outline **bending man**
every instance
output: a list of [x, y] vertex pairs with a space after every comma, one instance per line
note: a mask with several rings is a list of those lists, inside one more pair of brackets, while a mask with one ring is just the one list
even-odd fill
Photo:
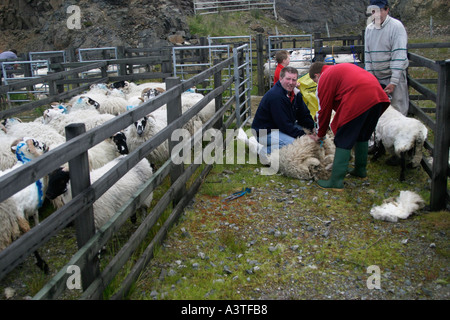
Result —
[[318, 185], [323, 188], [330, 188], [339, 191], [343, 190], [343, 181], [347, 172], [351, 149], [355, 146], [355, 168], [349, 172], [355, 176], [364, 178], [367, 174], [366, 170], [368, 149], [368, 141], [376, 126], [379, 118], [390, 104], [389, 98], [373, 75], [354, 64], [346, 63], [335, 65], [326, 65], [320, 61], [311, 65], [309, 72], [310, 77], [317, 83], [317, 96], [319, 104], [318, 119], [318, 129], [317, 136], [310, 136], [319, 142], [324, 139], [330, 124], [332, 111], [336, 111], [330, 126], [335, 136], [334, 141], [336, 149], [331, 176], [330, 180], [318, 180]]

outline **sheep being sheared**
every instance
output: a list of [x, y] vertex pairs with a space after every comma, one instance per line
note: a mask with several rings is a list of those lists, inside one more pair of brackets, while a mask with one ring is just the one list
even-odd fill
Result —
[[304, 180], [315, 179], [327, 179], [331, 173], [332, 164], [334, 159], [335, 147], [332, 137], [328, 133], [322, 145], [317, 143], [306, 134], [294, 140], [294, 142], [279, 149], [273, 149], [270, 155], [265, 154], [263, 150], [265, 150], [264, 146], [258, 142], [254, 136], [248, 138], [245, 132], [240, 128], [236, 139], [246, 142], [251, 153], [255, 154], [259, 154], [261, 158], [264, 158], [264, 162], [277, 162], [280, 173], [286, 176]]

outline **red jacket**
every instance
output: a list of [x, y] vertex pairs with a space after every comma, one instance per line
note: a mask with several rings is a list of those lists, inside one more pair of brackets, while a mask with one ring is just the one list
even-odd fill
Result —
[[276, 69], [274, 73], [274, 81], [273, 85], [274, 85], [278, 82], [280, 75], [281, 70], [285, 67], [280, 63], [278, 63]]
[[325, 65], [322, 70], [317, 89], [317, 96], [319, 104], [318, 119], [319, 128], [318, 133], [319, 138], [325, 136], [327, 130], [330, 124], [332, 110], [336, 111], [331, 126], [334, 135], [340, 127], [357, 117], [379, 103], [386, 103], [386, 109], [389, 105], [390, 101], [377, 79], [373, 75], [357, 65], [348, 63], [334, 65]]

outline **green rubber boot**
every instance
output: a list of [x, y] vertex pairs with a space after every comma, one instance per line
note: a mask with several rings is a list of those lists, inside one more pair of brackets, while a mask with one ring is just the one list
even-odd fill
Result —
[[355, 164], [354, 168], [349, 170], [349, 173], [353, 176], [362, 178], [366, 178], [367, 174], [366, 165], [367, 167], [368, 149], [368, 141], [364, 141], [366, 142], [357, 142], [355, 146]]
[[336, 148], [332, 170], [331, 176], [329, 180], [318, 180], [317, 182], [320, 187], [334, 190], [339, 191], [343, 191], [343, 181], [346, 174], [347, 174], [348, 164], [350, 157], [351, 150], [344, 149], [340, 148]]

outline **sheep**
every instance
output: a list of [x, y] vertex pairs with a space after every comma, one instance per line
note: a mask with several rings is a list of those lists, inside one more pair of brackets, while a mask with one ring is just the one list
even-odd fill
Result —
[[64, 136], [54, 129], [42, 123], [34, 122], [19, 122], [15, 120], [11, 121], [8, 118], [7, 121], [6, 128], [8, 136], [19, 138], [26, 136], [32, 137], [44, 143], [51, 149], [55, 148], [60, 145], [64, 143], [66, 140]]
[[425, 203], [423, 199], [417, 193], [410, 191], [400, 191], [399, 197], [395, 198], [391, 198], [384, 200], [380, 206], [376, 206], [371, 208], [370, 213], [374, 218], [378, 220], [382, 220], [392, 222], [396, 222], [400, 219], [404, 219], [408, 218], [411, 214], [424, 207]]
[[[167, 126], [167, 120], [164, 121], [160, 119], [155, 118], [155, 115], [151, 114], [148, 116], [146, 116], [127, 127], [124, 131], [126, 138], [129, 150], [131, 152], [138, 148], [141, 144], [148, 140], [156, 134]], [[166, 161], [169, 157], [168, 141], [167, 140], [153, 150], [147, 157], [151, 163], [161, 163]]]
[[[184, 92], [181, 96], [183, 113], [192, 107], [202, 99], [205, 97], [202, 94], [194, 92]], [[212, 100], [201, 110], [198, 112], [199, 120], [203, 123], [204, 123], [211, 118], [212, 118], [216, 111], [215, 110], [215, 102], [216, 101]]]
[[329, 178], [334, 158], [335, 146], [333, 142], [332, 133], [327, 133], [323, 145], [320, 145], [309, 137], [307, 134], [295, 139], [293, 143], [285, 146], [279, 149], [274, 149], [268, 156], [264, 151], [264, 146], [258, 142], [253, 135], [249, 139], [243, 129], [238, 130], [237, 139], [246, 143], [249, 147], [249, 151], [253, 154], [259, 154], [261, 161], [265, 164], [270, 164], [277, 161], [280, 173], [286, 176], [303, 180], [318, 179], [325, 179]]
[[[16, 206], [20, 213], [20, 218], [27, 218], [32, 215], [36, 224], [39, 223], [38, 209], [42, 206], [44, 198], [44, 194], [46, 186], [46, 178], [40, 178], [40, 179], [13, 195], [11, 198], [16, 201]], [[15, 141], [11, 146], [11, 150], [14, 151], [17, 158], [17, 163], [10, 168], [0, 172], [0, 176], [1, 176], [14, 170], [27, 163], [48, 151], [48, 147], [43, 143], [35, 139], [29, 138], [23, 138]]]
[[[43, 201], [43, 192], [45, 179], [39, 179], [39, 180], [23, 189], [7, 199], [0, 203], [0, 252], [8, 246], [22, 234], [30, 231], [30, 226], [27, 219], [30, 212], [34, 217], [35, 223], [39, 223], [38, 214], [38, 209]], [[1, 176], [18, 168], [22, 165], [41, 155], [49, 149], [44, 144], [31, 138], [23, 138], [22, 140], [18, 140], [11, 145], [12, 150], [15, 150], [18, 161], [13, 167], [4, 171], [0, 171]], [[49, 270], [47, 263], [41, 257], [37, 250], [34, 253], [39, 268], [48, 274]]]
[[56, 130], [63, 135], [65, 134], [65, 128], [68, 124], [73, 123], [84, 123], [85, 125], [86, 131], [90, 130], [114, 118], [115, 116], [111, 114], [101, 114], [95, 110], [74, 110], [67, 114], [61, 113], [59, 109], [50, 108], [44, 111], [43, 114], [44, 123], [52, 127]]
[[[48, 109], [44, 111], [44, 120], [46, 124], [57, 130], [60, 135], [65, 135], [65, 127], [71, 123], [84, 123], [87, 131], [108, 121], [115, 117], [115, 116], [108, 114], [100, 114], [94, 110], [80, 110], [72, 112], [68, 114], [63, 114], [54, 109]], [[128, 147], [126, 143], [126, 135], [122, 132], [117, 132], [112, 137], [101, 142], [88, 150], [89, 168], [91, 170], [101, 167], [121, 154], [128, 154]]]
[[394, 155], [400, 158], [401, 166], [400, 181], [404, 181], [405, 177], [406, 165], [409, 164], [414, 168], [419, 166], [422, 159], [422, 147], [427, 137], [428, 129], [419, 120], [405, 116], [396, 110], [390, 105], [379, 119], [375, 131], [375, 142], [377, 150], [371, 160], [377, 160], [387, 150], [389, 154]]
[[74, 97], [69, 100], [68, 104], [70, 107], [69, 112], [82, 109], [82, 110], [91, 109], [98, 110], [100, 106], [98, 102], [83, 94], [82, 95], [78, 95]]
[[[137, 191], [152, 175], [153, 171], [148, 160], [144, 158], [121, 178], [93, 204], [95, 228], [97, 230], [103, 226]], [[46, 197], [51, 200], [61, 195], [63, 200], [60, 204], [61, 206], [71, 200], [70, 174], [67, 167], [61, 167], [49, 175], [49, 182]], [[91, 182], [93, 183], [97, 180], [124, 158], [121, 156], [108, 163], [102, 167], [91, 172]], [[142, 210], [149, 207], [153, 197], [151, 193], [139, 206]]]
[[139, 96], [141, 95], [143, 90], [147, 88], [162, 88], [164, 91], [166, 88], [165, 83], [149, 82], [141, 84], [138, 85], [132, 82], [125, 81], [122, 90], [125, 94], [128, 100], [131, 97], [135, 96]]
[[328, 179], [331, 173], [332, 164], [334, 159], [335, 147], [333, 140], [328, 134], [322, 146], [313, 140], [308, 135], [304, 135], [294, 140], [292, 144], [287, 145], [279, 149], [273, 150], [270, 156], [271, 161], [278, 160], [280, 173], [286, 176], [304, 180], [309, 180]]
[[8, 169], [12, 167], [17, 163], [17, 159], [15, 155], [15, 153], [11, 152], [11, 144], [18, 139], [15, 137], [9, 136], [5, 134], [6, 135], [0, 135], [0, 170], [4, 170]]

